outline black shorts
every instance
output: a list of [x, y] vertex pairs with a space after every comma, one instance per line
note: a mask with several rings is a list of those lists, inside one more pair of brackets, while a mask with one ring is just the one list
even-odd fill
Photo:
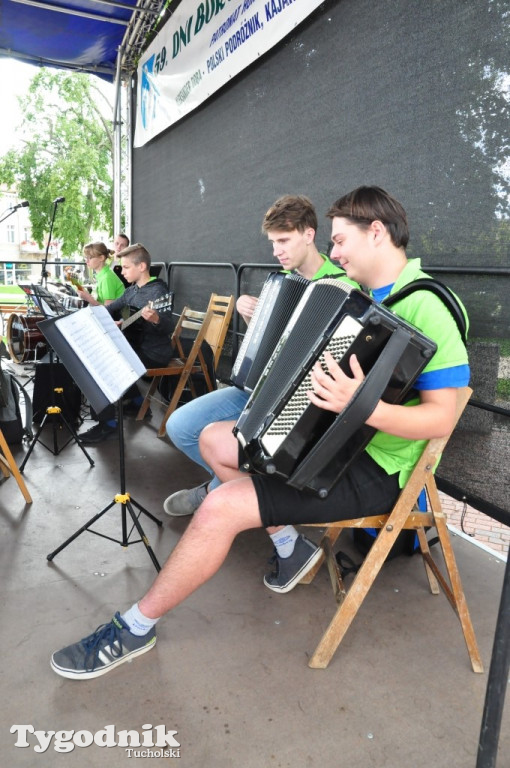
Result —
[[278, 477], [257, 474], [252, 476], [258, 502], [263, 527], [276, 526], [291, 524], [324, 523], [345, 519], [352, 519], [372, 515], [389, 513], [394, 505], [400, 492], [398, 474], [389, 475], [364, 451], [352, 464], [329, 493], [325, 499], [321, 499], [311, 492], [294, 489]]

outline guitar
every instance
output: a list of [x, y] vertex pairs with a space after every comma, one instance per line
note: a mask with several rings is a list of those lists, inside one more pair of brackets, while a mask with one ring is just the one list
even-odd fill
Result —
[[85, 290], [84, 286], [80, 282], [77, 274], [73, 272], [68, 268], [64, 269], [65, 280], [70, 283], [78, 290]]
[[167, 293], [159, 299], [153, 302], [148, 302], [147, 306], [138, 310], [128, 318], [121, 323], [120, 328], [123, 331], [140, 318], [145, 308], [148, 308], [156, 310], [160, 313], [171, 311], [173, 307], [173, 300], [174, 296], [173, 293]]

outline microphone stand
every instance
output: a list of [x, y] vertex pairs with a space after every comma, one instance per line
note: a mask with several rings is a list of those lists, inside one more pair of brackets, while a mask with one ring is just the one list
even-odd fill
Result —
[[0, 219], [0, 223], [1, 223], [17, 211], [20, 206], [15, 206], [13, 207], [8, 209], [2, 214], [2, 218]]
[[51, 241], [52, 234], [56, 213], [58, 203], [61, 201], [58, 197], [54, 202], [52, 217], [50, 227], [48, 239], [45, 255], [42, 265], [42, 270], [40, 282], [40, 285], [44, 285], [46, 288], [48, 275], [47, 270], [47, 266], [49, 249]]

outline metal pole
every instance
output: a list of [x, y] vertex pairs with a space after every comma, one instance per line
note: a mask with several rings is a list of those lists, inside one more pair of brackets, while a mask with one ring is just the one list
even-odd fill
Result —
[[480, 734], [476, 768], [496, 768], [498, 744], [506, 691], [508, 683], [510, 664], [510, 557], [507, 561], [498, 617], [497, 621], [490, 667]]

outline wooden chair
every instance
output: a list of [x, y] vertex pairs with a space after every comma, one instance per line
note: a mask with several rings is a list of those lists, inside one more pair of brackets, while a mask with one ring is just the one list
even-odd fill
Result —
[[[184, 307], [171, 339], [171, 344], [176, 354], [165, 367], [148, 369], [147, 374], [152, 380], [136, 418], [142, 420], [151, 403], [156, 402], [162, 404], [166, 410], [158, 431], [158, 437], [164, 437], [166, 423], [172, 412], [176, 409], [184, 388], [188, 386], [193, 397], [197, 397], [191, 376], [197, 373], [203, 374], [208, 391], [214, 391], [214, 383], [211, 379], [201, 346], [205, 340], [213, 352], [214, 369], [217, 368], [234, 308], [234, 296], [222, 296], [212, 293], [206, 312], [200, 312]], [[162, 378], [169, 376], [179, 377], [169, 403], [158, 398], [158, 387]], [[182, 333], [185, 329], [195, 334], [191, 349], [187, 355], [184, 350]]]
[[23, 478], [20, 473], [10, 449], [1, 429], [0, 432], [0, 470], [5, 478], [7, 478], [12, 474], [15, 478], [21, 491], [27, 503], [32, 503], [32, 499], [29, 493]]
[[[340, 604], [309, 662], [311, 668], [326, 668], [359, 609], [389, 553], [399, 533], [406, 528], [416, 530], [430, 588], [433, 594], [438, 594], [440, 584], [460, 621], [473, 671], [483, 673], [483, 667], [451, 543], [449, 534], [433, 474], [433, 469], [448, 440], [450, 435], [444, 438], [428, 440], [421, 457], [390, 514], [323, 524], [319, 526], [326, 529], [320, 544], [323, 550], [322, 558], [300, 583], [310, 584], [323, 562], [327, 564], [336, 598]], [[350, 589], [346, 591], [333, 550], [334, 545], [345, 528], [378, 528], [379, 533], [355, 577]], [[446, 579], [432, 557], [425, 534], [425, 527], [436, 528], [447, 574]], [[458, 390], [456, 421], [457, 422], [470, 396], [472, 389], [465, 387]], [[420, 512], [416, 506], [417, 499], [423, 487], [427, 492], [429, 512]]]

